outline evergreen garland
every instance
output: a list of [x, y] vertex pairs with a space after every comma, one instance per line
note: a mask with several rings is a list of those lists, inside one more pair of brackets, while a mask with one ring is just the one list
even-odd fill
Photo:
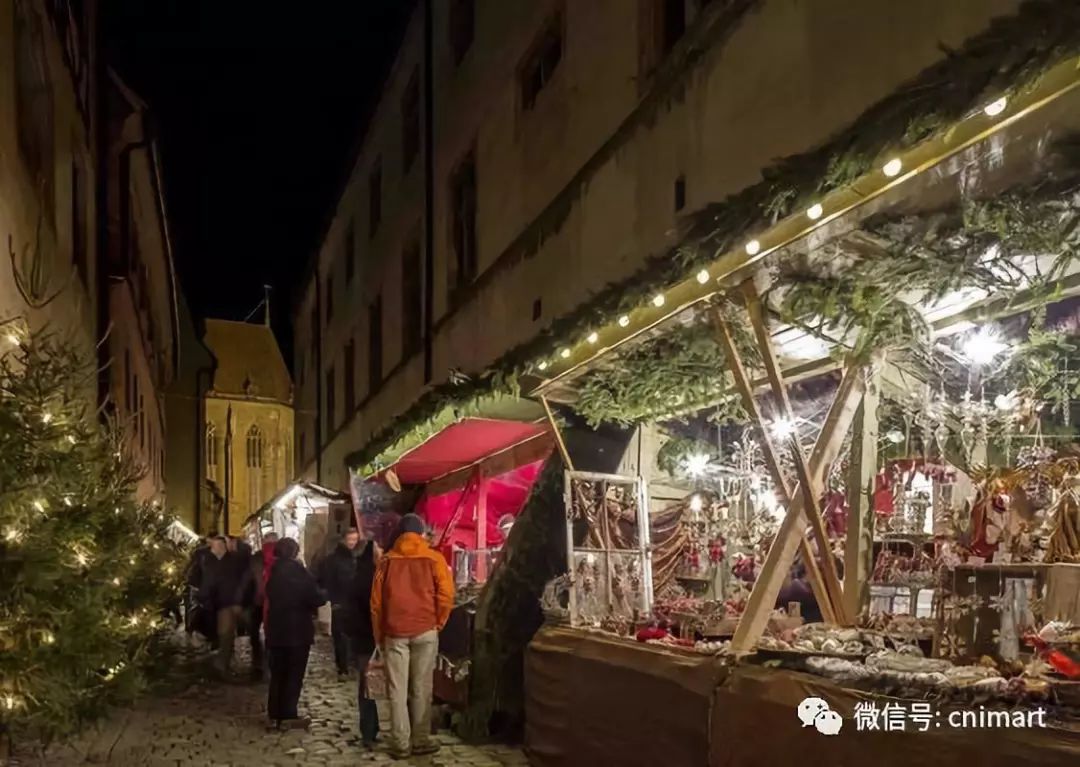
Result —
[[72, 346], [53, 337], [27, 339], [0, 357], [0, 729], [47, 737], [74, 729], [82, 720], [99, 715], [104, 704], [130, 699], [143, 685], [154, 641], [164, 627], [161, 609], [169, 598], [179, 594], [183, 567], [182, 549], [166, 535], [171, 521], [156, 508], [135, 504], [133, 492], [138, 475], [124, 451], [123, 435], [118, 427], [103, 428], [91, 406], [97, 371]]

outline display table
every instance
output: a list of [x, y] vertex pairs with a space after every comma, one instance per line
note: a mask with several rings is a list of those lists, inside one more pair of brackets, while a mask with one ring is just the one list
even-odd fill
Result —
[[[969, 763], [992, 767], [1080, 765], [1080, 732], [1053, 728], [959, 730], [941, 726], [926, 732], [858, 732], [852, 719], [855, 703], [872, 696], [842, 688], [817, 676], [750, 665], [725, 668], [717, 659], [550, 626], [537, 633], [526, 654], [526, 750], [532, 767], [560, 767], [579, 765], [739, 767], [785, 765], [833, 767], [950, 766]], [[830, 738], [800, 724], [795, 712], [800, 701], [809, 696], [823, 697], [844, 719], [844, 730]]]

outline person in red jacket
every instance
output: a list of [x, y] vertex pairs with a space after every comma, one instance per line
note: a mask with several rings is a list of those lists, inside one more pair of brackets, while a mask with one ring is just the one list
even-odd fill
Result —
[[397, 759], [435, 753], [440, 746], [431, 740], [431, 703], [434, 668], [438, 649], [438, 634], [449, 618], [454, 600], [454, 585], [448, 566], [443, 556], [431, 548], [424, 536], [424, 523], [416, 514], [407, 514], [401, 519], [398, 537], [377, 566], [371, 592], [371, 616], [374, 638], [382, 653], [385, 662], [391, 708], [391, 755]]

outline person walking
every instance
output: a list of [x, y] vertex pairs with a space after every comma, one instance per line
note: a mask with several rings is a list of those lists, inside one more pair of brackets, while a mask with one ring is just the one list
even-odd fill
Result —
[[363, 547], [357, 561], [351, 599], [355, 614], [350, 641], [359, 678], [358, 695], [359, 729], [364, 746], [369, 749], [373, 748], [379, 732], [379, 722], [377, 704], [371, 697], [367, 688], [366, 672], [376, 646], [372, 624], [371, 609], [371, 596], [379, 551], [375, 542], [369, 539]]
[[[221, 677], [227, 677], [231, 668], [236, 636], [243, 612], [245, 562], [235, 550], [235, 543], [230, 544], [225, 537], [219, 536], [211, 540], [212, 557], [204, 563], [200, 599], [216, 617], [216, 630], [218, 649], [214, 664]], [[230, 545], [234, 551], [229, 551]]]
[[386, 664], [391, 710], [391, 755], [396, 759], [436, 753], [440, 748], [431, 738], [431, 700], [434, 670], [438, 647], [438, 634], [449, 618], [454, 599], [454, 588], [448, 565], [443, 557], [431, 548], [424, 536], [424, 523], [417, 515], [409, 513], [402, 517], [394, 544], [378, 564], [372, 586], [371, 611], [373, 635]]
[[352, 599], [357, 569], [359, 531], [352, 527], [345, 534], [331, 555], [324, 559], [319, 569], [319, 583], [328, 596], [331, 606], [331, 632], [339, 681], [348, 675], [351, 660], [354, 654], [350, 647], [350, 636], [356, 633], [357, 606]]
[[311, 646], [314, 641], [314, 619], [317, 609], [327, 601], [315, 579], [303, 564], [297, 560], [299, 544], [287, 536], [276, 543], [274, 553], [274, 563], [266, 588], [267, 623], [266, 628], [270, 673], [267, 709], [268, 717], [279, 729], [304, 728], [310, 723], [309, 719], [300, 717], [297, 709]]
[[251, 574], [254, 585], [254, 595], [250, 625], [250, 637], [252, 653], [253, 676], [257, 679], [261, 679], [266, 670], [264, 648], [266, 640], [260, 637], [260, 631], [264, 631], [266, 613], [265, 588], [273, 562], [273, 550], [279, 538], [276, 533], [271, 532], [263, 536], [261, 549], [251, 556]]

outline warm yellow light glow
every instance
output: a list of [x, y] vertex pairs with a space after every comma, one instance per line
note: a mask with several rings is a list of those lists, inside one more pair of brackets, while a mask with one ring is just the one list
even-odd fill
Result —
[[659, 308], [663, 306], [665, 302], [665, 297], [661, 294], [657, 294], [652, 300], [653, 305]]
[[703, 268], [697, 275], [697, 280], [700, 284], [704, 285], [709, 281], [710, 277], [709, 272]]
[[626, 314], [618, 318], [618, 323], [620, 327], [627, 327], [630, 323], [630, 319]]
[[73, 435], [68, 435], [67, 440], [70, 444], [76, 444], [77, 441], [75, 436]]
[[13, 345], [18, 345], [20, 340], [17, 334], [9, 332], [6, 337], [9, 343]]
[[114, 586], [118, 586], [122, 583], [118, 577], [114, 577], [113, 581], [112, 582]]
[[994, 117], [1001, 114], [1005, 109], [1007, 105], [1007, 97], [1002, 97], [987, 105], [983, 110], [986, 115], [990, 117]]
[[563, 348], [560, 352], [560, 356], [565, 359], [571, 357], [571, 352], [569, 348]]
[[546, 369], [548, 366], [548, 362], [544, 360], [543, 360], [538, 363], [538, 369], [542, 371]]
[[902, 161], [898, 158], [894, 158], [886, 163], [883, 167], [883, 173], [888, 177], [896, 177], [901, 171], [903, 166]]
[[761, 246], [758, 240], [754, 239], [745, 244], [745, 249], [746, 253], [751, 256], [755, 255], [760, 252]]
[[50, 645], [55, 642], [55, 637], [53, 633], [49, 631], [45, 631], [42, 636], [42, 642], [45, 644]]
[[703, 502], [701, 496], [695, 493], [690, 500], [690, 510], [693, 512], [700, 512], [703, 507]]
[[598, 333], [592, 331], [587, 338], [588, 343], [593, 344], [597, 343], [599, 338]]
[[50, 412], [43, 413], [41, 418], [43, 423], [47, 424], [51, 422], [53, 417]]
[[45, 506], [43, 501], [39, 499], [34, 501], [33, 505], [36, 511], [42, 514], [45, 510]]
[[806, 213], [811, 220], [815, 220], [819, 218], [823, 215], [823, 209], [822, 205], [816, 203], [809, 208]]
[[85, 553], [81, 552], [77, 552], [75, 556], [77, 563], [81, 566], [85, 566], [88, 562], [88, 558]]

